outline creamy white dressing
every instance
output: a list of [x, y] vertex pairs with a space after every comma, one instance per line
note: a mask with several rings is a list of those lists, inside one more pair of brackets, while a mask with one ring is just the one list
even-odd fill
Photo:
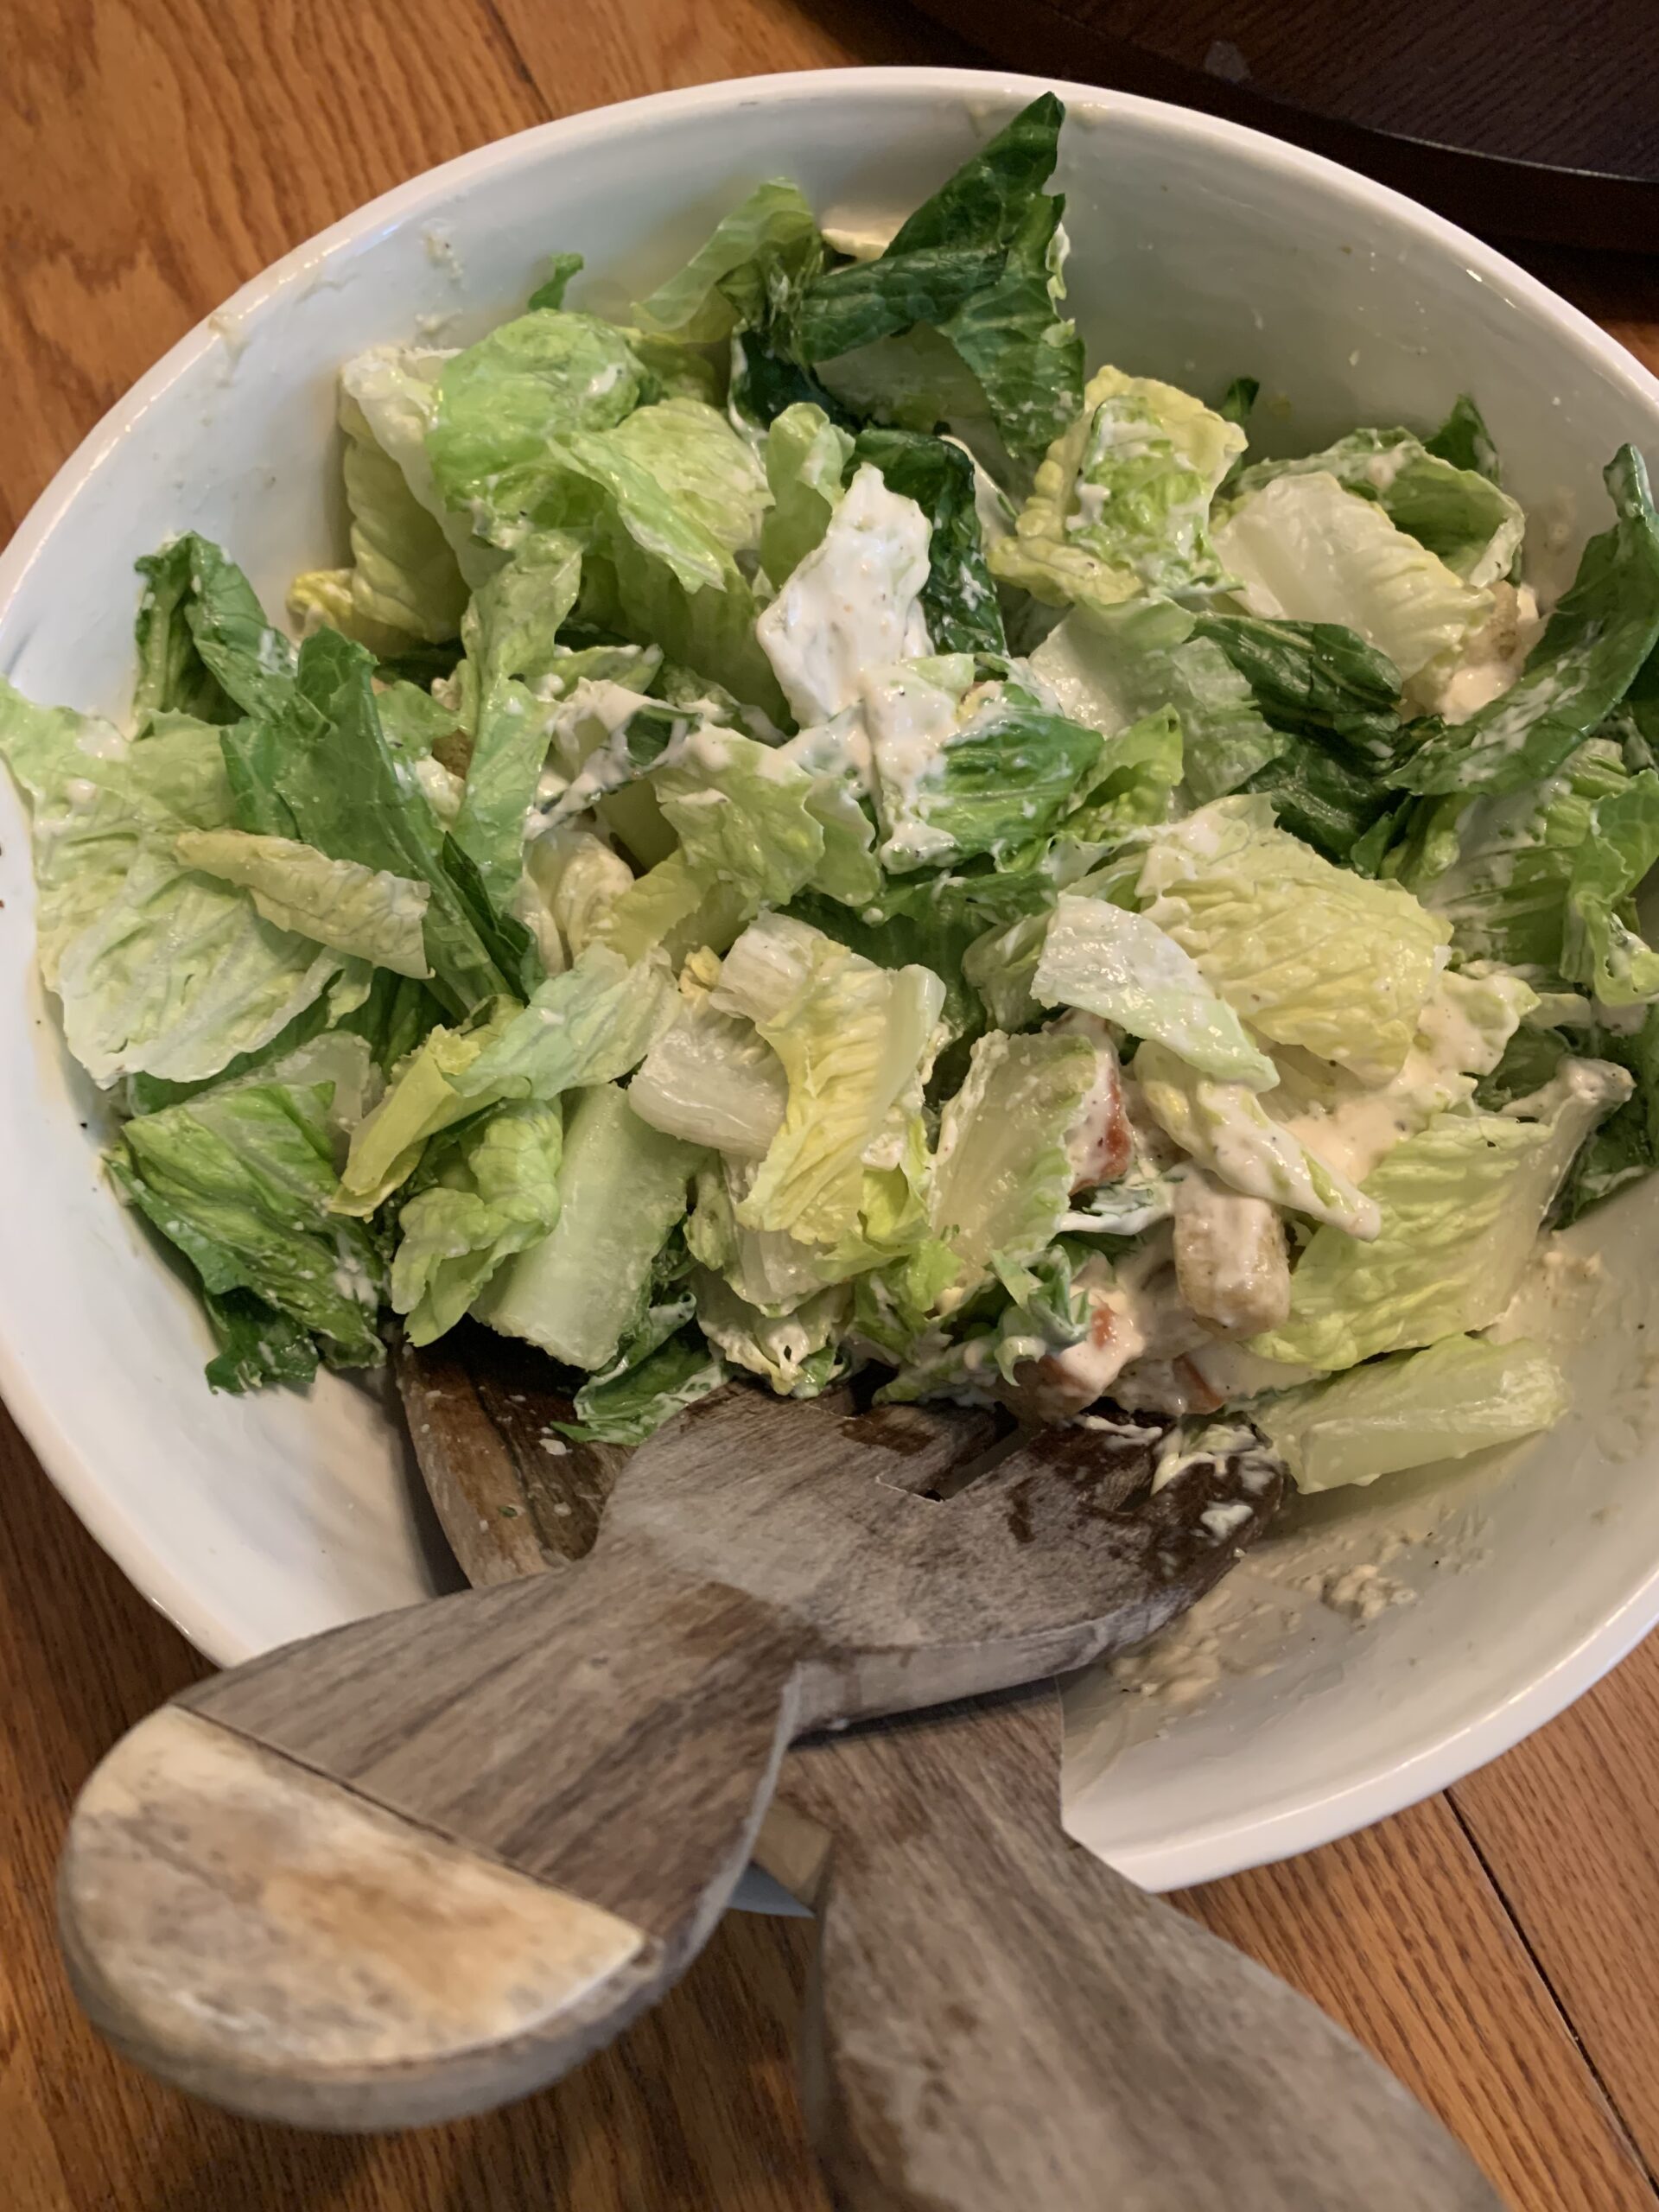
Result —
[[1495, 601], [1492, 615], [1468, 639], [1453, 662], [1444, 671], [1433, 663], [1413, 683], [1413, 696], [1425, 709], [1456, 726], [1510, 690], [1545, 626], [1533, 590], [1499, 581], [1490, 587]]
[[756, 635], [801, 726], [823, 723], [858, 702], [865, 671], [928, 654], [930, 645], [918, 597], [928, 575], [929, 522], [916, 502], [889, 492], [879, 470], [867, 463], [857, 470], [819, 545], [805, 556], [759, 619]]

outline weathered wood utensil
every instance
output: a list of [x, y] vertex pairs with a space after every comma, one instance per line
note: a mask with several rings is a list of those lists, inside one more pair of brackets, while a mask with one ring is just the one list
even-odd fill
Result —
[[[504, 2100], [556, 2077], [655, 1997], [700, 1945], [745, 1864], [790, 1738], [816, 1727], [1021, 1683], [1144, 1637], [1211, 1585], [1272, 1509], [1279, 1472], [1253, 1451], [1202, 1462], [1133, 1510], [1150, 1467], [1145, 1444], [1086, 1429], [999, 1445], [986, 1417], [792, 1405], [735, 1389], [690, 1409], [617, 1476], [593, 1554], [576, 1570], [499, 1584], [337, 1630], [197, 1686], [124, 1738], [89, 1782], [73, 1819], [60, 1888], [65, 1950], [81, 1999], [106, 2034], [154, 2070], [240, 2110], [313, 2124], [366, 2128], [436, 2120]], [[1031, 1764], [976, 1777], [939, 1821], [897, 1731], [801, 1753], [765, 1855], [798, 1887], [829, 1899], [817, 2037], [817, 2106], [841, 2202], [904, 2212], [1031, 2202], [1285, 2212], [1491, 2207], [1494, 2200], [1448, 2138], [1328, 2022], [1279, 1984], [1064, 1843], [1047, 1802], [1021, 1802]], [[983, 1718], [953, 1714], [915, 1738], [1052, 1748], [1039, 1706], [1011, 1701]], [[611, 1470], [591, 1453], [543, 1496], [550, 1518], [574, 1520]], [[837, 1815], [837, 1758], [865, 1761], [861, 1826]], [[428, 1451], [448, 1388], [437, 1365], [423, 1371], [416, 1433]], [[546, 1428], [522, 1441], [556, 1468]]]

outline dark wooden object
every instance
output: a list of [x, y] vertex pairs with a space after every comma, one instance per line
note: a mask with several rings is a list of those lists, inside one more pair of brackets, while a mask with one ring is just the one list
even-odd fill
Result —
[[1374, 175], [1478, 229], [1537, 239], [1659, 254], [1659, 16], [1651, 0], [1480, 0], [1459, 9], [1436, 0], [1396, 0], [1384, 10], [1359, 0], [1031, 0], [1014, 10], [992, 0], [919, 0], [928, 13], [1007, 65], [1118, 87], [1208, 110], [1295, 141]]
[[[474, 1539], [520, 1520], [545, 1566], [614, 1478], [592, 1556], [579, 1570], [510, 1580], [292, 1647], [188, 1693], [117, 1746], [82, 1795], [60, 1891], [67, 1953], [82, 2000], [121, 2046], [188, 2087], [262, 2114], [359, 2127], [452, 2116], [552, 2079], [661, 1992], [702, 1942], [749, 1854], [788, 1739], [817, 1726], [1007, 1688], [1142, 1637], [1212, 1583], [1276, 1502], [1280, 1471], [1253, 1450], [1200, 1462], [1149, 1498], [1152, 1433], [1078, 1431], [1000, 1440], [988, 1416], [786, 1404], [740, 1387], [689, 1411], [617, 1471], [608, 1454], [505, 1496], [531, 1450], [560, 1467], [552, 1401], [490, 1385], [512, 1411], [504, 1435], [451, 1356], [404, 1369], [416, 1436], [445, 1516], [494, 1578], [531, 1560]], [[801, 1751], [761, 1856], [825, 1915], [806, 2081], [831, 2187], [845, 2204], [901, 2208], [1071, 2204], [1088, 2194], [1152, 2208], [1488, 2208], [1491, 2196], [1461, 2151], [1353, 2045], [1287, 1989], [1065, 1842], [1053, 1814], [1058, 1741], [1052, 1694]]]

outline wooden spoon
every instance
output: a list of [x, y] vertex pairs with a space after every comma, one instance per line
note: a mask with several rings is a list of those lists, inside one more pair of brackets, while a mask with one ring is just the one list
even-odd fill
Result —
[[[127, 1736], [91, 1778], [74, 1815], [60, 1887], [65, 1950], [81, 1999], [105, 2032], [156, 2071], [241, 2110], [308, 2123], [362, 2128], [437, 2120], [505, 2100], [556, 2077], [661, 1992], [702, 1942], [746, 1861], [787, 1742], [813, 1727], [1007, 1687], [1142, 1638], [1213, 1582], [1276, 1497], [1278, 1470], [1255, 1452], [1198, 1464], [1135, 1512], [1121, 1508], [1148, 1471], [1144, 1444], [1086, 1430], [1021, 1440], [948, 1504], [915, 1493], [950, 1485], [993, 1436], [986, 1416], [839, 1411], [734, 1389], [690, 1409], [635, 1455], [617, 1478], [594, 1554], [578, 1571], [503, 1583], [334, 1631], [194, 1688]], [[1015, 1702], [990, 1722], [1009, 1745], [1046, 1739], [1046, 1802], [1027, 1803], [991, 1763], [940, 1821], [900, 1731], [872, 1738], [887, 1780], [873, 1821], [841, 1823], [831, 1751], [804, 1759], [772, 1864], [829, 1899], [815, 2100], [842, 2202], [893, 2208], [1104, 2202], [1153, 2208], [1490, 2207], [1493, 2200], [1455, 2146], [1354, 2046], [1281, 1986], [1063, 1842], [1052, 1821], [1052, 1732]], [[422, 1419], [429, 1424], [447, 1386], [429, 1370]]]

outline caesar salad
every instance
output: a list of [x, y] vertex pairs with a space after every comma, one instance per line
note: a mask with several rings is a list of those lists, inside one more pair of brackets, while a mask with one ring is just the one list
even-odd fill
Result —
[[567, 1372], [574, 1437], [632, 1444], [734, 1376], [804, 1399], [857, 1374], [881, 1401], [1001, 1402], [1026, 1420], [1250, 1421], [1307, 1490], [1361, 1481], [1543, 1429], [1567, 1402], [1549, 1349], [1503, 1326], [1538, 1241], [1659, 1165], [1659, 969], [1634, 902], [1659, 853], [1659, 531], [1641, 456], [1626, 446], [1606, 469], [1610, 515], [1553, 607], [1526, 582], [1527, 526], [1473, 397], [1435, 426], [1363, 425], [1298, 454], [1249, 375], [1207, 396], [1086, 356], [1065, 303], [1058, 99], [1021, 111], [886, 238], [830, 238], [792, 182], [763, 183], [624, 321], [582, 308], [580, 255], [556, 253], [520, 311], [465, 347], [388, 342], [342, 364], [338, 408], [350, 557], [295, 579], [278, 627], [225, 550], [185, 535], [144, 560], [129, 727], [0, 690], [0, 749], [32, 807], [39, 960], [70, 1048], [119, 1117], [108, 1173], [200, 1294], [218, 1390], [295, 1386], [475, 1321], [531, 1341]]

